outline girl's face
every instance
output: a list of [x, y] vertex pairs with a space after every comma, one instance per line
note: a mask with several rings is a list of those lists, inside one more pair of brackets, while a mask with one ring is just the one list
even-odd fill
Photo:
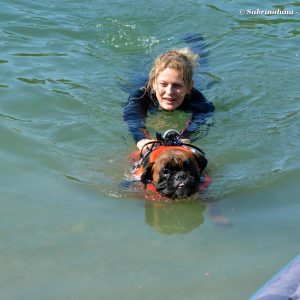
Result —
[[174, 110], [179, 107], [182, 103], [188, 91], [188, 89], [185, 84], [183, 80], [181, 72], [175, 69], [170, 68], [166, 68], [165, 70], [160, 73], [154, 83], [154, 87], [157, 99], [161, 108], [165, 110]]

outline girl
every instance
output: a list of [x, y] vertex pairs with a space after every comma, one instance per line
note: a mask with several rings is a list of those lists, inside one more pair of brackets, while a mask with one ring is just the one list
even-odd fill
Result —
[[193, 87], [193, 69], [196, 64], [197, 56], [187, 48], [177, 50], [173, 49], [159, 56], [155, 61], [150, 72], [148, 81], [146, 85], [133, 93], [129, 96], [128, 103], [125, 107], [123, 117], [128, 126], [129, 130], [133, 136], [139, 149], [142, 149], [144, 145], [152, 140], [150, 134], [145, 125], [148, 112], [167, 111], [181, 110], [192, 114], [190, 119], [187, 123], [186, 127], [181, 130], [180, 136], [185, 142], [189, 142], [188, 138], [193, 141], [197, 139], [201, 125], [209, 125], [207, 122], [211, 117], [215, 108], [213, 104], [205, 99], [201, 92]]

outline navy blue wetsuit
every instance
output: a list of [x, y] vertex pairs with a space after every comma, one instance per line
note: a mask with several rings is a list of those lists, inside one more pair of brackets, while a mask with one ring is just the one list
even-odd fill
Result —
[[[143, 139], [151, 139], [150, 134], [145, 125], [148, 112], [156, 112], [160, 110], [159, 103], [156, 97], [155, 93], [146, 92], [145, 88], [142, 88], [132, 93], [129, 97], [128, 102], [124, 109], [123, 117], [128, 126], [130, 132], [136, 142], [137, 142]], [[199, 90], [192, 88], [190, 95], [187, 94], [182, 104], [177, 109], [191, 114], [191, 118], [189, 119], [185, 128], [180, 132], [182, 138], [187, 138], [193, 141], [200, 137], [206, 135], [209, 125], [211, 125], [211, 118], [215, 109], [214, 105], [205, 98]]]

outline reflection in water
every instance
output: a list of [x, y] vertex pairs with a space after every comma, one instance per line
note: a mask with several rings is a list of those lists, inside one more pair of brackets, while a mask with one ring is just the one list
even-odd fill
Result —
[[201, 202], [186, 202], [170, 203], [150, 201], [145, 201], [145, 217], [146, 223], [154, 228], [157, 232], [167, 234], [182, 234], [187, 233], [194, 229], [198, 227], [204, 222], [204, 218], [203, 214], [205, 209], [205, 204]]

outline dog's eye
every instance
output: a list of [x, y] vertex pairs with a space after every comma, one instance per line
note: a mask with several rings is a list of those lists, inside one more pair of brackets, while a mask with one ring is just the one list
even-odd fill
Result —
[[161, 173], [163, 176], [167, 176], [170, 175], [170, 170], [167, 168], [163, 168], [161, 172]]
[[188, 160], [184, 162], [184, 168], [187, 169], [191, 167], [192, 165], [192, 163]]

